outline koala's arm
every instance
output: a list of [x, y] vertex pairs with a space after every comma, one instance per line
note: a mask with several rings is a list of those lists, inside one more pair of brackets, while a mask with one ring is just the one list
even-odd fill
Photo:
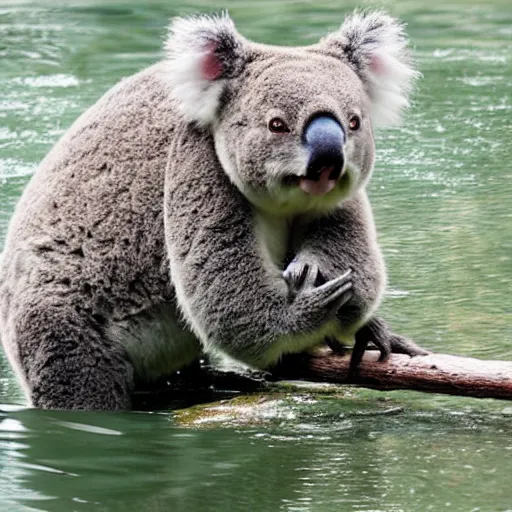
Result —
[[378, 243], [371, 208], [364, 189], [352, 198], [346, 201], [334, 212], [318, 217], [298, 218], [292, 234], [292, 248], [293, 260], [284, 272], [288, 279], [289, 274], [297, 275], [304, 265], [317, 265], [323, 278], [327, 280], [351, 268], [353, 285], [351, 298], [337, 314], [342, 327], [352, 334], [370, 318], [379, 305], [386, 283], [386, 270]]
[[[356, 370], [369, 343], [374, 344], [381, 353], [381, 361], [392, 352], [404, 353], [412, 356], [428, 354], [408, 338], [393, 333], [385, 321], [374, 316], [382, 297], [386, 283], [386, 272], [377, 237], [370, 205], [364, 190], [346, 202], [337, 210], [329, 215], [311, 220], [300, 219], [294, 232], [293, 248], [294, 258], [285, 271], [288, 282], [293, 281], [304, 265], [316, 265], [324, 279], [329, 279], [344, 269], [350, 268], [352, 272], [352, 297], [338, 310], [337, 317], [343, 337], [355, 339], [351, 362], [352, 373]], [[331, 348], [336, 348], [336, 340], [329, 339], [328, 343]]]
[[178, 304], [190, 326], [208, 348], [219, 349], [237, 359], [256, 367], [265, 367], [277, 361], [283, 352], [299, 351], [321, 341], [326, 325], [335, 323], [336, 312], [347, 297], [351, 285], [349, 272], [344, 272], [321, 286], [314, 286], [314, 269], [308, 269], [301, 278], [304, 284], [292, 301], [280, 270], [266, 257], [256, 233], [254, 214], [249, 203], [229, 180], [219, 163], [211, 135], [189, 126], [181, 126], [174, 135], [165, 181], [165, 235], [172, 282], [175, 288]]

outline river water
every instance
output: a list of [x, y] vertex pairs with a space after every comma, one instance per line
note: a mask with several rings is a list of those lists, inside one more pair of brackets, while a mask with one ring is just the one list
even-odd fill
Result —
[[[510, 470], [512, 466], [512, 403], [401, 392], [350, 390], [333, 395], [302, 392], [264, 402], [264, 406], [240, 409], [240, 418], [252, 410], [249, 420], [200, 418], [186, 423], [173, 411], [116, 414], [48, 412], [27, 409], [6, 361], [0, 353], [0, 511], [277, 511], [295, 512], [358, 511], [372, 512], [445, 511], [511, 512]], [[381, 309], [397, 331], [408, 334], [430, 350], [489, 359], [512, 359], [512, 142], [512, 7], [509, 0], [408, 2], [385, 1], [378, 4], [406, 20], [422, 77], [403, 127], [377, 133], [378, 158], [370, 192], [390, 277], [389, 292]], [[341, 1], [253, 1], [202, 2], [87, 0], [65, 2], [4, 0], [0, 5], [0, 251], [14, 205], [38, 163], [71, 122], [122, 77], [130, 75], [162, 57], [161, 46], [169, 16], [228, 7], [240, 31], [249, 38], [275, 44], [308, 44], [333, 29], [355, 4]]]

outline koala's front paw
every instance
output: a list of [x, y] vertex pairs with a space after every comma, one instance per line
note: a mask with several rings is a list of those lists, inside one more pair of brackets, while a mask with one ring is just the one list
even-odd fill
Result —
[[306, 288], [317, 287], [325, 283], [326, 281], [316, 264], [302, 261], [296, 258], [287, 266], [282, 275], [288, 286], [290, 300], [293, 300], [300, 290]]
[[334, 316], [337, 310], [352, 297], [352, 288], [351, 269], [343, 275], [319, 285], [323, 280], [316, 265], [306, 264], [300, 265], [293, 261], [283, 273], [283, 277], [287, 283], [290, 291], [290, 299], [291, 307], [306, 329], [313, 329], [320, 326]]

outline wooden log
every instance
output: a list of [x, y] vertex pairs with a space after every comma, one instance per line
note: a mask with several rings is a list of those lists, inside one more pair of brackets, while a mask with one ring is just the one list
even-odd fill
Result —
[[341, 356], [332, 353], [328, 348], [313, 354], [299, 354], [286, 356], [272, 374], [278, 380], [286, 379], [345, 384], [351, 384], [381, 390], [391, 390], [404, 389], [482, 398], [512, 399], [512, 361], [488, 361], [471, 358], [435, 353], [424, 356], [411, 357], [401, 354], [393, 354], [384, 362], [378, 362], [379, 352], [372, 350], [366, 351], [357, 376], [349, 377], [349, 367], [350, 355]]
[[393, 354], [384, 362], [378, 362], [379, 352], [374, 350], [366, 351], [357, 376], [349, 377], [350, 354], [341, 356], [326, 348], [312, 354], [308, 353], [286, 355], [272, 373], [247, 371], [242, 373], [218, 370], [208, 364], [195, 364], [172, 375], [137, 390], [133, 396], [134, 408], [146, 410], [182, 407], [233, 397], [241, 394], [264, 393], [279, 390], [279, 381], [292, 380], [355, 385], [384, 391], [403, 389], [472, 397], [512, 400], [512, 361], [488, 361], [437, 353], [411, 358], [407, 355]]

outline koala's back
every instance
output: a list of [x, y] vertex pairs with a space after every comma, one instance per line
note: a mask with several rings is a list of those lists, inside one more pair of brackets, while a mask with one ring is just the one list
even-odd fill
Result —
[[162, 63], [122, 81], [78, 119], [40, 165], [19, 202], [10, 225], [3, 257], [0, 261], [0, 338], [14, 367], [18, 367], [23, 356], [20, 335], [27, 312], [38, 311], [42, 323], [46, 311], [77, 310], [80, 317], [87, 315], [93, 318], [99, 329], [111, 330], [112, 339], [123, 337], [125, 329], [140, 329], [139, 338], [143, 338], [152, 310], [168, 316], [167, 307], [172, 310], [173, 294], [165, 252], [163, 210], [164, 178], [170, 142], [176, 125], [176, 114], [165, 88]]
[[[9, 280], [14, 280], [16, 286], [27, 290], [50, 286], [67, 288], [66, 293], [106, 290], [115, 298], [115, 303], [107, 304], [121, 314], [125, 308], [132, 309], [145, 301], [146, 296], [159, 295], [162, 299], [169, 298], [170, 288], [164, 255], [163, 232], [163, 189], [166, 160], [175, 121], [175, 114], [165, 92], [160, 66], [155, 66], [123, 81], [80, 117], [44, 160], [27, 187], [17, 206], [8, 234], [3, 265], [3, 287], [9, 287]], [[145, 289], [137, 289], [138, 283], [143, 281]]]

